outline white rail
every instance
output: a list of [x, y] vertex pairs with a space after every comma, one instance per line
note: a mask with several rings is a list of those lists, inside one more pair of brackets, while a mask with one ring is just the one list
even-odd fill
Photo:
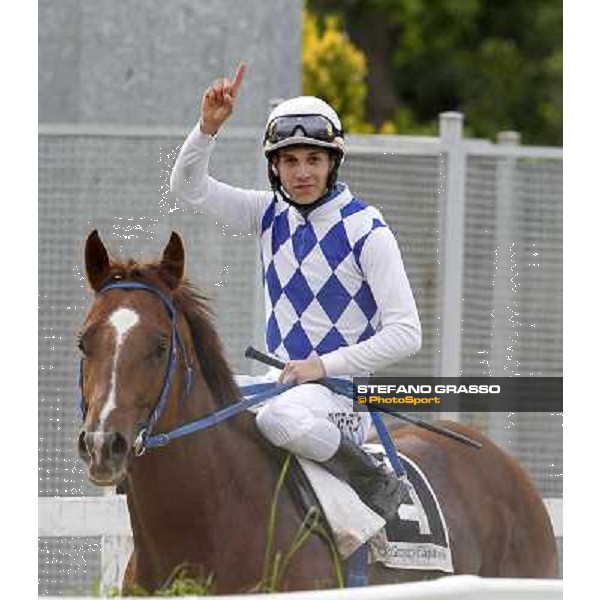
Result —
[[[561, 580], [509, 579], [486, 579], [470, 575], [461, 575], [441, 578], [433, 581], [337, 590], [267, 594], [237, 595], [218, 596], [219, 600], [387, 600], [436, 600], [443, 599], [478, 600], [558, 600], [563, 598], [563, 584]], [[88, 600], [86, 597], [73, 600]], [[188, 596], [178, 600], [189, 600]], [[207, 598], [218, 598], [212, 595]]]
[[[131, 536], [128, 512], [125, 496], [121, 495], [108, 495], [95, 497], [38, 497], [38, 516], [39, 520], [38, 531], [39, 537], [86, 537], [111, 535], [116, 536]], [[562, 507], [562, 498], [543, 499], [550, 516], [556, 537], [562, 537], [563, 533]]]
[[[120, 586], [132, 547], [132, 542], [128, 511], [125, 497], [121, 495], [108, 495], [96, 497], [39, 497], [38, 502], [38, 537], [87, 537], [98, 536], [102, 538], [101, 577], [101, 586], [104, 591]], [[462, 576], [421, 584], [403, 584], [399, 590], [397, 586], [377, 586], [377, 591], [361, 590], [364, 595], [350, 595], [360, 590], [337, 591], [314, 594], [261, 595], [243, 596], [249, 599], [275, 600], [281, 598], [304, 600], [332, 598], [354, 600], [383, 600], [397, 598], [439, 598], [442, 593], [444, 598], [483, 598], [506, 598], [560, 598], [562, 593], [562, 582], [506, 579], [498, 580], [482, 579], [472, 576]], [[556, 537], [562, 537], [562, 498], [545, 499]], [[405, 595], [405, 589], [411, 593], [416, 595]]]

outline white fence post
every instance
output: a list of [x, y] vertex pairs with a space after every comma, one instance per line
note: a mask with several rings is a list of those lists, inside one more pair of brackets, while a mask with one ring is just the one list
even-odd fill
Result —
[[440, 313], [441, 323], [440, 357], [438, 374], [445, 377], [459, 377], [461, 372], [462, 297], [463, 293], [463, 270], [465, 215], [465, 193], [466, 163], [463, 142], [463, 114], [456, 112], [446, 112], [439, 115], [440, 136], [443, 150], [446, 154], [446, 168], [441, 193], [439, 232], [442, 244], [440, 262], [442, 282], [441, 307]]
[[[125, 535], [121, 532], [106, 531], [101, 537], [101, 567], [100, 586], [101, 594], [106, 596], [118, 590], [120, 590], [125, 572], [133, 547], [133, 539], [129, 532]], [[117, 503], [119, 497], [116, 493], [116, 487], [106, 488], [103, 496], [108, 501], [112, 500]], [[121, 497], [125, 501], [125, 495]]]
[[[507, 155], [497, 157], [497, 189], [495, 211], [495, 265], [492, 295], [492, 321], [491, 344], [489, 356], [489, 375], [495, 377], [509, 377], [521, 375], [517, 362], [516, 345], [518, 341], [515, 334], [516, 324], [511, 328], [518, 316], [518, 286], [515, 255], [518, 247], [518, 240], [514, 238], [517, 225], [515, 188], [516, 160], [514, 156]], [[507, 413], [492, 412], [488, 416], [488, 434], [492, 436], [497, 443], [504, 447], [508, 447], [511, 435], [516, 435], [507, 425], [510, 421]], [[517, 147], [520, 143], [520, 134], [513, 131], [498, 132], [497, 139], [498, 144], [505, 147]]]
[[[466, 175], [466, 162], [463, 141], [463, 114], [456, 112], [444, 112], [439, 115], [439, 128], [442, 151], [446, 153], [446, 164], [441, 160], [442, 174], [440, 195], [438, 229], [440, 237], [439, 262], [441, 277], [441, 304], [438, 312], [440, 319], [440, 332], [439, 357], [437, 375], [445, 377], [458, 377], [461, 373], [462, 306], [463, 294], [463, 277]], [[456, 412], [442, 412], [439, 417], [459, 422], [460, 414]]]
[[[515, 255], [519, 240], [515, 238], [518, 224], [515, 190], [516, 160], [514, 156], [498, 156], [497, 163], [497, 190], [495, 212], [495, 246], [496, 250], [492, 310], [492, 345], [490, 353], [490, 375], [497, 377], [509, 377], [521, 374], [515, 361], [515, 346], [517, 342], [510, 325], [517, 315], [517, 290], [518, 286]], [[520, 142], [520, 136], [517, 132], [508, 131], [497, 134], [498, 144], [506, 147], [517, 146]]]

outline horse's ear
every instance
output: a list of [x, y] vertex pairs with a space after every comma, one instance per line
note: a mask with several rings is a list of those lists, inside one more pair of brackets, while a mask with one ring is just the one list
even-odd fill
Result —
[[185, 260], [185, 253], [183, 243], [181, 237], [176, 232], [172, 232], [168, 243], [163, 252], [160, 268], [161, 272], [166, 275], [165, 280], [172, 289], [175, 289], [179, 284], [183, 276]]
[[86, 241], [85, 250], [85, 262], [87, 279], [91, 287], [94, 291], [98, 291], [108, 275], [110, 268], [110, 260], [106, 249], [99, 235], [97, 230], [93, 230], [89, 235]]

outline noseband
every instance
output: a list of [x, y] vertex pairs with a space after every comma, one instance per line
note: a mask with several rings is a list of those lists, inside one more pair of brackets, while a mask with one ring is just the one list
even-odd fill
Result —
[[[134, 452], [138, 456], [144, 453], [146, 448], [146, 441], [151, 434], [156, 424], [162, 415], [166, 407], [173, 378], [178, 362], [178, 348], [181, 352], [185, 369], [185, 384], [179, 400], [180, 404], [184, 395], [189, 394], [193, 381], [193, 366], [189, 359], [179, 331], [177, 327], [177, 314], [176, 309], [171, 299], [158, 289], [148, 284], [137, 282], [114, 282], [106, 285], [98, 291], [98, 295], [116, 289], [141, 290], [151, 292], [160, 298], [168, 313], [171, 325], [168, 368], [164, 378], [161, 392], [158, 400], [150, 416], [139, 432], [133, 446]], [[79, 376], [80, 410], [83, 421], [86, 417], [87, 407], [83, 392], [83, 372], [84, 358], [80, 362]]]

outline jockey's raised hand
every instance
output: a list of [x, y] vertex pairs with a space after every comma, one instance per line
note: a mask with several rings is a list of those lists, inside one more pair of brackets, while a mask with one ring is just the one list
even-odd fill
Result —
[[233, 111], [235, 100], [242, 82], [247, 67], [245, 63], [241, 62], [237, 68], [232, 82], [227, 78], [215, 80], [211, 86], [207, 89], [202, 99], [201, 105], [200, 128], [203, 133], [212, 135], [216, 134], [225, 121], [229, 118]]

